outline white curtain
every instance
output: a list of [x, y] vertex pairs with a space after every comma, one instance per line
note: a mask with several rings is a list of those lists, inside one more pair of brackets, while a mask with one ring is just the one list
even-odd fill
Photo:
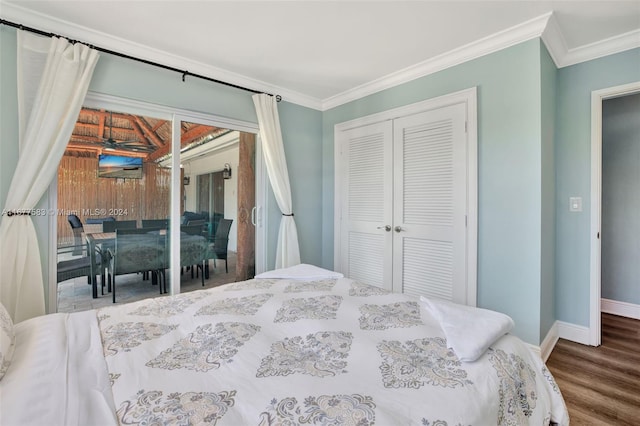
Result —
[[79, 44], [72, 45], [67, 40], [58, 38], [45, 38], [18, 30], [17, 68], [18, 72], [17, 81], [19, 125], [19, 158], [11, 183], [0, 224], [0, 300], [16, 323], [45, 313], [45, 304], [40, 252], [36, 232], [31, 217], [22, 213], [30, 211], [34, 214], [45, 215], [50, 213], [34, 210], [57, 173], [59, 163], [72, 132], [87, 91], [98, 57], [97, 51]]
[[281, 220], [278, 238], [275, 269], [279, 269], [300, 264], [300, 257], [297, 230], [292, 209], [292, 201], [290, 185], [281, 131], [276, 99], [272, 96], [265, 94], [255, 94], [253, 99], [257, 114], [263, 151], [269, 179], [278, 205], [283, 215]]

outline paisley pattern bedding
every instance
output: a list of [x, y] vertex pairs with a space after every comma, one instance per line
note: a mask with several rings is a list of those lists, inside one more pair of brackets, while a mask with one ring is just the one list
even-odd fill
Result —
[[506, 334], [474, 363], [461, 362], [448, 345], [439, 324], [417, 298], [387, 291], [345, 278], [308, 281], [257, 279], [210, 289], [102, 309], [97, 312], [97, 316], [118, 419], [121, 424], [320, 425], [481, 425], [568, 424], [566, 409], [555, 381], [538, 356], [517, 338]]

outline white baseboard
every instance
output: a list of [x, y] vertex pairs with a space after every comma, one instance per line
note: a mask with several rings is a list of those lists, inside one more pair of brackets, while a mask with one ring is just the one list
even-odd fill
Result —
[[537, 346], [532, 344], [528, 344], [531, 350], [542, 358], [543, 362], [546, 362], [549, 357], [559, 338], [558, 333], [558, 321], [555, 321], [551, 328], [542, 342], [540, 346]]
[[543, 360], [545, 363], [549, 357], [559, 338], [559, 330], [558, 321], [555, 321], [554, 323], [545, 337], [540, 346], [540, 353]]
[[635, 319], [640, 319], [640, 305], [624, 302], [601, 298], [601, 312], [612, 314]]
[[557, 325], [558, 337], [561, 338], [586, 345], [590, 345], [590, 331], [588, 327], [581, 326], [565, 322], [559, 321], [555, 321], [557, 322], [553, 325]]

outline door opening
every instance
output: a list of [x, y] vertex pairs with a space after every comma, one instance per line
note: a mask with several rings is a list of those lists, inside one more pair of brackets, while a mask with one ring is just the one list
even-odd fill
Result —
[[590, 238], [590, 301], [589, 344], [598, 347], [601, 343], [602, 283], [602, 202], [603, 198], [602, 189], [602, 180], [603, 166], [602, 162], [603, 134], [603, 101], [628, 95], [640, 93], [640, 82], [598, 90], [592, 92], [591, 141], [591, 204], [590, 209], [591, 215]]

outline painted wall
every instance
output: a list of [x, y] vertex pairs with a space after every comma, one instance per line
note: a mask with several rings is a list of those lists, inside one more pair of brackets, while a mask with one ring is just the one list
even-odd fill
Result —
[[199, 175], [222, 171], [224, 168], [225, 163], [229, 163], [232, 170], [231, 179], [224, 179], [224, 217], [233, 220], [229, 235], [228, 250], [233, 252], [237, 252], [237, 191], [238, 185], [237, 174], [239, 158], [239, 148], [236, 143], [234, 146], [218, 151], [211, 155], [199, 158], [184, 164], [185, 175], [191, 178], [190, 185], [185, 187], [185, 193], [186, 197], [185, 206], [185, 210], [196, 212], [200, 211], [196, 209], [197, 195], [197, 176]]
[[536, 344], [540, 343], [541, 221], [541, 130], [541, 46], [539, 40], [532, 40], [334, 108], [324, 113], [323, 120], [323, 266], [333, 267], [334, 124], [476, 86], [478, 87], [478, 197], [478, 305], [506, 313], [514, 318], [516, 325], [515, 333], [526, 341]]
[[[322, 226], [322, 171], [322, 113], [316, 110], [300, 107], [293, 104], [284, 103], [278, 106], [283, 132], [283, 141], [292, 191], [294, 219], [297, 225], [302, 262], [320, 266], [322, 262], [322, 251], [323, 239], [326, 232]], [[281, 213], [276, 204], [275, 199], [272, 200], [268, 217], [270, 221], [269, 229], [276, 232], [271, 237], [276, 241], [281, 217]], [[275, 265], [275, 242], [272, 256], [269, 260], [271, 266]]]
[[[17, 93], [15, 88], [17, 71], [15, 66], [16, 60], [15, 33], [4, 26], [0, 26], [0, 206], [4, 205], [18, 156], [18, 126], [10, 123], [18, 123], [18, 112], [16, 108], [17, 100]], [[6, 141], [16, 141], [11, 143]]]
[[[101, 53], [89, 90], [95, 92], [206, 113], [256, 123], [257, 119], [250, 92], [219, 85], [195, 78], [187, 78], [186, 82], [182, 82], [180, 74], [155, 67]], [[301, 246], [302, 262], [320, 264], [322, 237], [320, 205], [322, 189], [321, 174], [321, 122], [322, 116], [320, 112], [282, 101], [279, 105], [281, 126], [291, 181], [293, 203]], [[17, 101], [15, 85], [16, 43], [15, 29], [0, 26], [0, 64], [1, 68], [0, 83], [1, 95], [0, 137], [0, 207], [4, 206], [8, 189], [16, 164], [18, 139], [17, 132]], [[272, 269], [275, 262], [276, 237], [281, 215], [273, 205], [275, 201], [271, 193], [266, 207], [267, 243], [267, 267]], [[48, 227], [47, 218], [43, 217], [42, 221], [36, 224], [41, 242], [41, 247], [47, 247]], [[43, 250], [43, 266], [48, 263], [48, 252]], [[42, 201], [44, 207], [49, 199], [45, 196]], [[45, 282], [45, 293], [48, 286]]]
[[544, 44], [540, 40], [541, 48], [540, 52], [541, 66], [541, 117], [542, 133], [541, 148], [542, 156], [541, 189], [542, 193], [541, 202], [541, 277], [540, 300], [540, 336], [543, 340], [555, 322], [555, 246], [556, 232], [555, 227], [556, 223], [555, 188], [556, 182], [555, 173], [555, 137], [556, 91], [557, 69]]
[[[557, 90], [556, 139], [556, 276], [556, 316], [558, 320], [582, 326], [589, 326], [590, 248], [590, 215], [589, 208], [591, 201], [590, 193], [591, 165], [591, 92], [597, 90], [640, 81], [640, 48], [563, 68], [558, 70]], [[583, 212], [569, 212], [569, 198], [572, 196], [582, 197]]]
[[640, 305], [640, 229], [640, 159], [640, 93], [603, 101], [602, 158], [602, 215], [601, 220], [602, 240], [602, 280], [601, 293], [603, 298]]

